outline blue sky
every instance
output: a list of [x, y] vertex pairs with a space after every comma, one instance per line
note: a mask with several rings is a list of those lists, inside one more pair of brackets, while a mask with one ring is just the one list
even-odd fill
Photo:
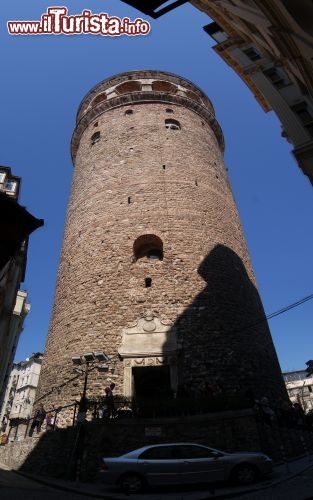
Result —
[[[204, 91], [213, 102], [218, 120], [224, 132], [226, 145], [225, 161], [244, 229], [265, 311], [269, 314], [308, 295], [313, 293], [312, 251], [313, 245], [312, 219], [313, 189], [291, 155], [291, 147], [280, 135], [280, 125], [273, 113], [265, 114], [242, 82], [211, 49], [213, 41], [201, 28], [210, 21], [208, 17], [188, 4], [155, 21], [119, 1], [69, 0], [65, 3], [70, 15], [79, 15], [85, 8], [95, 13], [105, 12], [110, 16], [148, 19], [152, 29], [148, 36], [126, 37], [105, 37], [89, 35], [10, 36], [5, 23], [9, 20], [39, 20], [51, 3], [10, 0], [0, 6], [1, 70], [1, 137], [0, 163], [11, 167], [14, 174], [22, 177], [20, 201], [31, 213], [45, 220], [45, 226], [30, 236], [26, 279], [22, 287], [28, 291], [31, 308], [17, 351], [16, 360], [20, 360], [44, 348], [52, 308], [57, 269], [73, 168], [70, 156], [70, 142], [78, 106], [85, 94], [98, 82], [116, 73], [136, 69], [157, 69], [169, 71], [190, 79]], [[282, 370], [302, 369], [313, 355], [312, 336], [313, 300], [273, 319], [269, 323]]]

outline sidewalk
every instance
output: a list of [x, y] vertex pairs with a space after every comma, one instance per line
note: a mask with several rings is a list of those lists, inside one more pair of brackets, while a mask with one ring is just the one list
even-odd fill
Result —
[[[133, 494], [127, 495], [121, 492], [116, 488], [104, 485], [100, 482], [92, 483], [86, 483], [62, 480], [45, 477], [41, 477], [31, 474], [14, 471], [21, 475], [45, 485], [65, 491], [70, 491], [92, 498], [98, 498], [110, 500], [124, 500], [128, 496], [134, 500], [206, 500], [216, 498], [230, 498], [268, 488], [278, 484], [294, 477], [313, 467], [313, 455], [309, 455], [275, 467], [271, 478], [265, 481], [247, 487], [219, 486], [215, 488], [214, 493], [209, 487], [200, 489], [174, 490], [162, 489], [162, 491], [153, 490], [145, 492], [145, 494]], [[9, 470], [4, 467], [3, 469]]]

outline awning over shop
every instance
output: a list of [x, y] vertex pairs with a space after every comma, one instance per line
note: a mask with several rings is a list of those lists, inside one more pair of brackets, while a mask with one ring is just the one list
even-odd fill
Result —
[[[145, 0], [122, 0], [123, 2], [128, 4], [137, 9], [143, 13], [155, 19], [170, 11], [183, 4], [189, 0], [173, 0], [169, 5], [168, 1], [152, 0], [149, 1]], [[160, 8], [164, 4], [168, 4], [162, 8]]]
[[15, 200], [5, 193], [0, 192], [0, 269], [2, 269], [5, 265], [15, 254], [18, 251], [22, 244], [33, 231], [44, 225], [43, 219], [38, 219], [31, 214]]

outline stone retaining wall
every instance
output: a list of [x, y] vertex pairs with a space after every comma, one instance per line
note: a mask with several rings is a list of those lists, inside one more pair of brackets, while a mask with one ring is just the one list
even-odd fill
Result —
[[[40, 436], [9, 443], [6, 447], [0, 448], [0, 463], [14, 469], [45, 476], [73, 479], [79, 474], [80, 479], [86, 481], [96, 481], [100, 456], [116, 456], [149, 443], [187, 441], [191, 441], [230, 451], [241, 450], [266, 452], [277, 462], [283, 462], [285, 458], [302, 455], [313, 449], [312, 433], [269, 426], [257, 422], [252, 410], [237, 411], [183, 418], [155, 419], [96, 420], [82, 426], [83, 433], [79, 440], [78, 431], [79, 427], [43, 432]], [[79, 457], [79, 471], [77, 466]]]

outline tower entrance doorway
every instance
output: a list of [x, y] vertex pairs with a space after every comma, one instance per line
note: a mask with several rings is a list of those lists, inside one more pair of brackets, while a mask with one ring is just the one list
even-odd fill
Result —
[[146, 367], [132, 367], [133, 383], [133, 394], [137, 400], [142, 400], [167, 398], [172, 395], [170, 379], [170, 366], [150, 366]]

